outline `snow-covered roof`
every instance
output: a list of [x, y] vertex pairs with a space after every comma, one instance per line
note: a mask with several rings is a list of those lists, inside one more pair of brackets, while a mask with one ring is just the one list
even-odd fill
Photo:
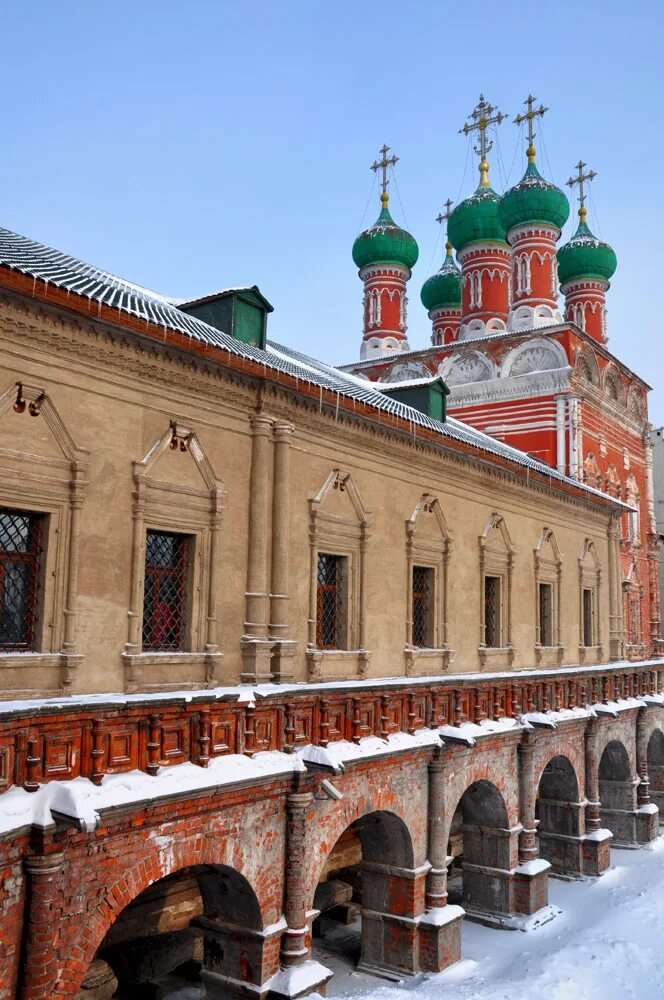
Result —
[[620, 502], [587, 485], [561, 474], [551, 467], [451, 417], [441, 422], [389, 396], [374, 384], [365, 379], [281, 345], [268, 343], [266, 351], [242, 342], [178, 308], [174, 299], [147, 289], [6, 229], [0, 227], [0, 269], [7, 268], [33, 278], [33, 288], [42, 282], [114, 309], [123, 314], [181, 333], [195, 341], [218, 347], [231, 355], [252, 360], [262, 367], [267, 378], [271, 370], [287, 374], [296, 381], [314, 385], [342, 397], [351, 399], [405, 421], [416, 438], [418, 426], [436, 432], [442, 446], [448, 440], [471, 447], [486, 458], [497, 457], [524, 469], [539, 473], [552, 483], [568, 484], [592, 497], [620, 506]]

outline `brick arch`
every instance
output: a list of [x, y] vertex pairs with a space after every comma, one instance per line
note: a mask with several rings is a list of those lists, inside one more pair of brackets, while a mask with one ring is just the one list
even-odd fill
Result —
[[566, 794], [560, 798], [564, 798], [570, 801], [578, 801], [584, 785], [582, 772], [578, 762], [576, 762], [568, 755], [564, 753], [556, 753], [555, 751], [550, 753], [546, 761], [539, 771], [536, 777], [536, 793], [539, 798], [542, 782], [546, 777], [545, 773], [550, 765], [557, 761], [563, 762], [570, 767], [567, 777], [573, 777], [575, 786], [575, 789], [566, 789]]
[[646, 742], [648, 763], [664, 764], [664, 726], [658, 722], [653, 722], [647, 731], [647, 737]]
[[[452, 819], [457, 810], [462, 804], [468, 793], [471, 793], [466, 801], [466, 807], [472, 820], [478, 823], [490, 823], [494, 825], [499, 825], [506, 829], [510, 826], [509, 812], [505, 796], [497, 784], [487, 778], [480, 777], [468, 783], [457, 800], [454, 808], [449, 814], [448, 834]], [[484, 793], [485, 798], [481, 799], [479, 793]]]
[[541, 765], [536, 773], [535, 782], [535, 792], [538, 797], [539, 795], [544, 773], [550, 764], [557, 760], [565, 761], [569, 766], [572, 774], [576, 783], [576, 800], [570, 798], [570, 802], [579, 800], [585, 785], [584, 765], [582, 760], [578, 758], [576, 754], [572, 755], [561, 752], [557, 752], [554, 745]]
[[[362, 844], [363, 860], [371, 860], [411, 869], [415, 866], [415, 852], [414, 841], [407, 820], [393, 809], [363, 808], [363, 803], [359, 802], [353, 815], [346, 810], [339, 812], [334, 823], [326, 831], [327, 835], [323, 845], [325, 850], [312, 859], [308, 872], [309, 898], [307, 909], [311, 909], [316, 888], [329, 857], [342, 835], [353, 826], [357, 829]], [[376, 820], [376, 827], [372, 832], [369, 822], [372, 818]]]
[[622, 740], [614, 738], [608, 739], [599, 758], [599, 780], [628, 781], [633, 776], [634, 770], [633, 763], [628, 749]]
[[632, 770], [632, 774], [636, 774], [636, 719], [627, 720], [621, 719], [609, 724], [598, 739], [597, 748], [597, 758], [600, 763], [605, 750], [610, 743], [619, 743], [624, 747]]
[[[94, 957], [110, 928], [129, 904], [154, 883], [174, 874], [198, 869], [198, 875], [203, 870], [208, 874], [229, 875], [252, 902], [250, 923], [258, 925], [253, 929], [262, 929], [265, 925], [262, 904], [248, 880], [236, 869], [223, 862], [216, 862], [208, 857], [208, 842], [206, 838], [197, 838], [193, 844], [176, 845], [172, 851], [160, 853], [138, 862], [113, 884], [108, 889], [104, 897], [98, 904], [96, 913], [89, 917], [86, 924], [67, 950], [69, 956], [60, 973], [53, 1000], [63, 1000], [76, 994]], [[201, 886], [201, 893], [206, 910], [213, 904], [210, 892], [204, 893]], [[236, 922], [241, 922], [236, 912]]]

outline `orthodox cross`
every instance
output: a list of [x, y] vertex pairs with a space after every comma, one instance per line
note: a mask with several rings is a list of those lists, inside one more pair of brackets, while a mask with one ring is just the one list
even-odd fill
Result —
[[572, 177], [565, 183], [572, 188], [578, 184], [579, 188], [579, 199], [580, 206], [578, 215], [583, 223], [587, 213], [585, 206], [585, 201], [584, 184], [586, 181], [591, 182], [598, 174], [591, 170], [584, 174], [584, 168], [588, 165], [580, 160], [576, 167], [578, 172], [576, 177]]
[[514, 119], [514, 123], [518, 125], [525, 121], [527, 122], [528, 134], [528, 147], [527, 154], [529, 162], [534, 162], [535, 156], [535, 151], [533, 141], [536, 134], [533, 128], [533, 122], [538, 117], [542, 117], [549, 109], [540, 104], [540, 107], [535, 109], [533, 106], [536, 98], [531, 95], [523, 102], [528, 108], [527, 112], [517, 115]]
[[480, 156], [480, 187], [489, 187], [488, 172], [488, 164], [486, 160], [486, 155], [492, 148], [494, 142], [487, 139], [486, 130], [491, 125], [500, 125], [507, 116], [501, 112], [494, 106], [486, 102], [481, 94], [477, 106], [471, 114], [472, 123], [468, 122], [458, 132], [468, 135], [476, 130], [479, 134], [479, 144], [473, 147], [475, 152]]
[[[442, 225], [443, 223], [448, 221], [452, 214], [451, 207], [453, 203], [451, 199], [448, 199], [444, 204], [445, 211], [440, 213], [436, 218], [435, 221]], [[449, 254], [452, 249], [452, 245], [447, 237], [445, 245], [446, 252]]]
[[435, 221], [442, 225], [443, 222], [447, 222], [451, 216], [451, 207], [453, 203], [451, 199], [449, 199], [444, 203], [445, 211], [441, 213], [436, 217]]
[[381, 198], [382, 203], [386, 205], [389, 198], [387, 191], [388, 183], [388, 168], [395, 165], [399, 158], [394, 155], [390, 158], [387, 157], [390, 148], [385, 143], [379, 151], [382, 155], [381, 161], [375, 160], [371, 167], [375, 174], [379, 169], [382, 170], [382, 176], [381, 185], [382, 189]]

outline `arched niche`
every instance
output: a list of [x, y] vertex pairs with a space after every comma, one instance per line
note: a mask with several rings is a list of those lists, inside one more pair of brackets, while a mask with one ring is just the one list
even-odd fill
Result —
[[411, 515], [406, 521], [407, 601], [406, 636], [406, 674], [425, 673], [436, 673], [449, 668], [453, 651], [448, 648], [448, 586], [449, 564], [452, 540], [439, 498], [425, 492], [418, 501]]
[[83, 658], [78, 643], [78, 577], [80, 524], [87, 493], [89, 473], [89, 451], [77, 445], [68, 424], [50, 392], [42, 385], [20, 381], [9, 385], [0, 397], [0, 421], [3, 431], [3, 445], [0, 449], [0, 505], [8, 516], [26, 514], [39, 530], [38, 577], [29, 642], [21, 649], [0, 651], [4, 690], [31, 696], [71, 693], [76, 689], [77, 672]]
[[[310, 572], [309, 601], [309, 622], [307, 654], [310, 680], [320, 680], [343, 676], [366, 676], [371, 652], [366, 647], [366, 556], [369, 539], [370, 511], [366, 508], [351, 472], [335, 468], [329, 474], [317, 493], [309, 499]], [[332, 603], [334, 614], [334, 633], [324, 625], [329, 619]]]
[[[161, 690], [165, 684], [184, 688], [213, 687], [221, 682], [222, 655], [217, 644], [217, 591], [220, 529], [223, 515], [224, 490], [195, 431], [172, 420], [142, 458], [133, 463], [134, 489], [130, 602], [128, 614], [128, 634], [123, 655], [126, 690]], [[146, 562], [146, 538], [149, 531], [171, 532], [186, 537], [190, 597], [182, 650], [170, 653], [144, 651], [142, 643]], [[167, 678], [158, 671], [168, 670]]]

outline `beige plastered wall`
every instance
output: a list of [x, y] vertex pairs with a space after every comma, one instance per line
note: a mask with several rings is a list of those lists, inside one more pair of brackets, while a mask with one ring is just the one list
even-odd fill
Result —
[[[609, 515], [483, 466], [483, 458], [458, 457], [321, 412], [264, 383], [249, 385], [223, 370], [196, 368], [191, 358], [171, 354], [133, 336], [44, 311], [21, 299], [1, 298], [0, 303], [0, 397], [20, 381], [46, 397], [53, 412], [48, 420], [6, 408], [0, 417], [0, 503], [43, 510], [44, 496], [59, 498], [62, 514], [56, 538], [50, 536], [39, 657], [0, 656], [1, 697], [203, 686], [237, 683], [252, 665], [241, 639], [246, 633], [247, 557], [251, 543], [249, 501], [253, 443], [251, 417], [258, 409], [268, 420], [293, 425], [288, 452], [289, 510], [287, 628], [279, 637], [288, 641], [287, 669], [297, 681], [330, 676], [394, 676], [398, 675], [579, 664], [579, 557], [590, 539], [600, 568], [597, 611], [599, 648], [586, 654], [586, 663], [609, 659]], [[135, 544], [137, 474], [147, 477], [151, 498], [146, 523], [202, 531], [191, 582], [190, 652], [198, 655], [157, 659], [134, 671], [127, 657]], [[364, 640], [367, 655], [312, 656], [310, 616], [313, 519], [324, 532], [337, 522], [362, 552]], [[444, 652], [423, 658], [406, 656], [408, 587], [407, 525], [425, 494], [443, 515], [426, 510], [417, 517], [412, 536], [431, 554], [441, 581], [447, 578], [446, 616], [436, 634]], [[493, 517], [497, 525], [484, 540], [486, 552], [512, 553], [512, 651], [482, 662], [479, 650], [481, 605], [480, 540]], [[553, 530], [561, 563], [560, 647], [536, 661], [535, 551], [544, 529]], [[265, 477], [267, 508], [257, 523], [268, 526], [264, 592], [269, 596], [272, 544], [274, 434], [270, 423], [265, 459], [253, 474]], [[173, 423], [177, 433], [195, 435], [196, 449], [166, 448], [149, 458]], [[71, 544], [72, 492], [79, 498], [76, 567], [66, 562]], [[205, 603], [210, 592], [210, 531], [218, 531], [212, 617]], [[74, 641], [62, 655], [66, 616], [72, 617]], [[76, 574], [75, 607], [66, 607], [71, 570]], [[354, 592], [355, 646], [359, 637], [358, 575]], [[541, 558], [556, 561], [546, 543]]]

